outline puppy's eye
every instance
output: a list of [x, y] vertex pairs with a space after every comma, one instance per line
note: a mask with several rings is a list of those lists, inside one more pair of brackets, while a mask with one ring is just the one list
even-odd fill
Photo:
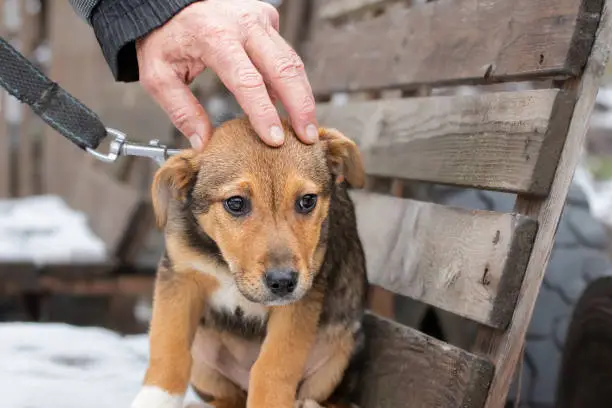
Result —
[[299, 213], [306, 214], [311, 212], [315, 208], [317, 201], [317, 196], [314, 194], [306, 194], [298, 199], [296, 202], [296, 209]]
[[241, 216], [247, 214], [250, 210], [250, 204], [249, 200], [243, 197], [237, 196], [232, 196], [224, 201], [224, 206], [227, 211], [231, 214], [235, 216]]

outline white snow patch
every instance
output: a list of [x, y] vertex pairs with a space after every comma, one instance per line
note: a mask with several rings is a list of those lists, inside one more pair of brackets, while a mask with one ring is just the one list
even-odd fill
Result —
[[39, 264], [54, 263], [103, 262], [108, 257], [104, 242], [91, 231], [85, 214], [72, 209], [58, 196], [32, 196], [24, 198], [5, 200], [0, 200], [0, 261], [27, 261]]
[[[28, 323], [2, 323], [0, 329], [0, 407], [15, 408], [96, 408], [123, 407], [128, 408], [140, 389], [147, 365], [148, 351], [148, 340], [146, 335], [123, 336], [102, 328], [78, 327], [64, 324]], [[199, 401], [190, 388], [185, 399], [185, 406]], [[198, 407], [206, 407], [199, 402]]]

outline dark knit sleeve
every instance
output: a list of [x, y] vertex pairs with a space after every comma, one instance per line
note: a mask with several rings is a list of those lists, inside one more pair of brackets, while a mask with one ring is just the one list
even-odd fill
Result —
[[72, 6], [77, 15], [86, 21], [89, 22], [91, 14], [93, 10], [99, 1], [100, 0], [69, 0], [70, 5]]
[[101, 49], [116, 81], [129, 82], [138, 81], [138, 64], [136, 56], [135, 41], [165, 23], [186, 6], [199, 0], [100, 0], [92, 11], [90, 17], [90, 21]]

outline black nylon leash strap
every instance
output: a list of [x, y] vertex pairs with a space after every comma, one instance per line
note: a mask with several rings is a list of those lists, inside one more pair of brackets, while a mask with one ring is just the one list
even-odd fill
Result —
[[0, 85], [16, 98], [27, 105], [50, 126], [82, 149], [89, 148], [95, 150], [107, 134], [107, 130], [98, 116], [86, 106], [44, 75], [41, 71], [22, 55], [5, 40], [0, 37]]

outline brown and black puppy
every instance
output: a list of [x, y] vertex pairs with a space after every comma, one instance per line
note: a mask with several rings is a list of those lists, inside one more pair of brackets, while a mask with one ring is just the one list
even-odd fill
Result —
[[320, 142], [313, 145], [301, 144], [285, 122], [286, 143], [278, 149], [264, 146], [246, 119], [235, 119], [218, 127], [203, 153], [185, 152], [172, 158], [156, 173], [153, 185], [154, 208], [160, 225], [165, 230], [166, 250], [158, 268], [150, 329], [150, 361], [142, 389], [133, 403], [132, 408], [180, 408], [189, 382], [207, 402], [218, 408], [286, 408], [315, 402], [328, 406], [343, 406], [355, 384], [352, 373], [364, 340], [361, 325], [367, 287], [364, 254], [358, 237], [353, 205], [347, 193], [347, 186], [363, 187], [364, 175], [360, 154], [355, 144], [335, 129], [320, 129]]

